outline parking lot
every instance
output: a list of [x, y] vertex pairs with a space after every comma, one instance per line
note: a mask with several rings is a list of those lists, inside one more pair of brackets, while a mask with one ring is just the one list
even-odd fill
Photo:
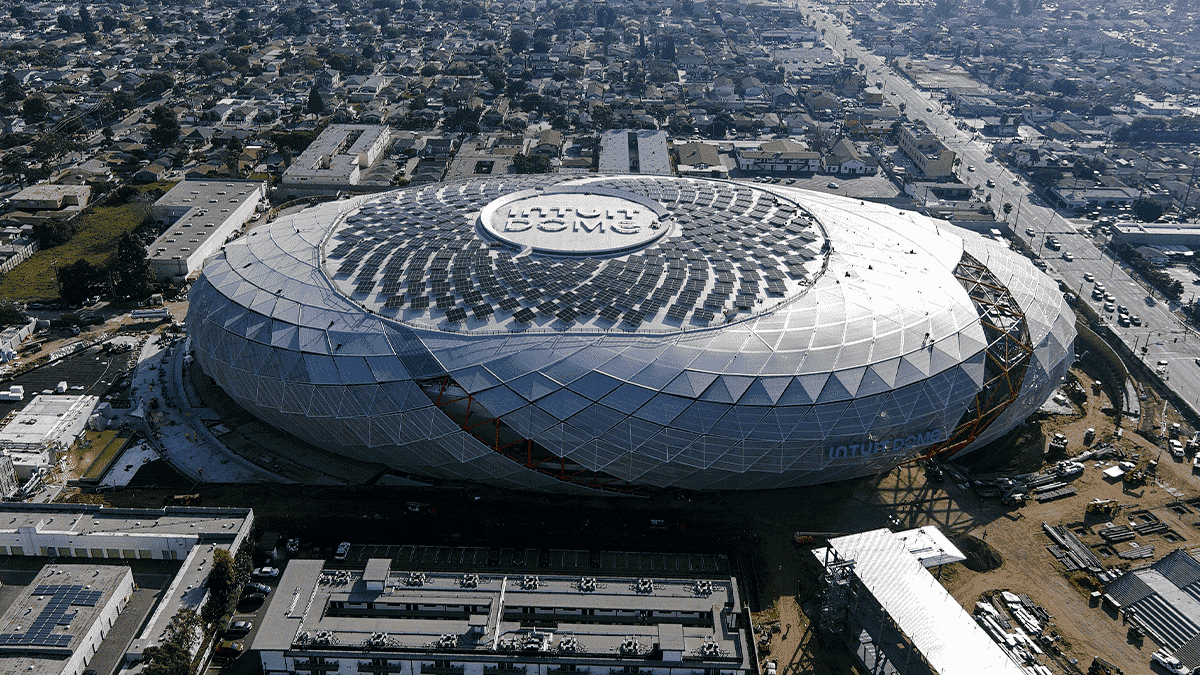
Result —
[[[242, 654], [233, 658], [214, 656], [205, 672], [208, 675], [256, 675], [261, 672], [261, 663], [256, 653], [247, 653], [260, 627], [261, 617], [270, 601], [270, 595], [267, 600], [256, 606], [247, 606], [240, 603], [229, 623], [244, 621], [252, 622], [252, 629], [247, 633], [234, 636], [218, 635], [217, 644], [227, 637], [242, 645]], [[273, 592], [279, 577], [273, 578], [252, 578], [250, 582], [270, 586]]]

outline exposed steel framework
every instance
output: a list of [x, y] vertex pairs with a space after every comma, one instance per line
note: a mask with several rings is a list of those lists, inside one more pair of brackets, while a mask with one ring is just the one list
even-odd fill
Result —
[[922, 458], [940, 457], [948, 458], [968, 446], [1011, 405], [1017, 400], [1033, 353], [1026, 317], [1010, 292], [985, 265], [965, 252], [954, 272], [955, 278], [962, 284], [978, 310], [982, 327], [988, 340], [985, 365], [985, 383], [957, 425], [944, 441], [932, 447]]
[[495, 452], [528, 468], [562, 481], [594, 489], [629, 494], [649, 494], [658, 491], [651, 487], [635, 485], [610, 474], [591, 470], [570, 459], [555, 454], [532, 439], [526, 438], [490, 412], [455, 382], [450, 375], [420, 381], [420, 386], [436, 407], [468, 433]]

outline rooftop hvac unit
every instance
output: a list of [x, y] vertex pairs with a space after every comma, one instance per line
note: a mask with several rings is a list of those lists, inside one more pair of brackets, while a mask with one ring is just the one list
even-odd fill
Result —
[[621, 654], [639, 654], [642, 650], [642, 646], [635, 637], [629, 636], [623, 640], [619, 648]]
[[522, 646], [525, 651], [534, 651], [545, 652], [550, 651], [553, 644], [553, 634], [548, 632], [543, 632], [533, 631], [525, 637]]
[[646, 578], [639, 578], [634, 585], [634, 589], [637, 593], [646, 594], [654, 593], [654, 583], [652, 579]]
[[525, 575], [522, 580], [520, 585], [523, 590], [537, 590], [541, 584], [539, 577], [534, 575]]
[[557, 649], [561, 652], [573, 652], [580, 651], [580, 647], [577, 639], [573, 636], [569, 636], [560, 638]]
[[480, 578], [478, 574], [468, 573], [463, 575], [460, 581], [460, 585], [464, 588], [477, 588], [480, 582]]
[[597, 581], [595, 577], [582, 577], [578, 583], [579, 590], [583, 592], [594, 592], [597, 588]]

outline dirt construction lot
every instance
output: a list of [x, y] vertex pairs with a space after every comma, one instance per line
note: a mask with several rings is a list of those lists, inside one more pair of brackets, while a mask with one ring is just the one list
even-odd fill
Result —
[[[1004, 590], [1026, 595], [1052, 617], [1046, 633], [1059, 635], [1057, 656], [1049, 653], [1039, 661], [1057, 673], [1084, 673], [1097, 655], [1129, 673], [1151, 673], [1150, 654], [1159, 647], [1152, 640], [1132, 641], [1119, 615], [1089, 599], [1096, 587], [1085, 571], [1068, 572], [1047, 548], [1054, 544], [1043, 531], [1043, 524], [1070, 528], [1109, 568], [1145, 565], [1180, 547], [1200, 546], [1200, 499], [1200, 476], [1192, 475], [1190, 458], [1181, 462], [1135, 431], [1137, 422], [1126, 419], [1121, 437], [1115, 437], [1117, 419], [1104, 392], [1089, 386], [1096, 374], [1077, 369], [1071, 375], [1087, 385], [1088, 400], [1070, 413], [1040, 415], [1025, 430], [1007, 467], [977, 466], [971, 476], [1026, 473], [1087, 449], [1082, 440], [1088, 427], [1096, 429], [1094, 447], [1108, 443], [1140, 466], [1158, 459], [1158, 475], [1135, 487], [1105, 479], [1100, 471], [1117, 463], [1115, 459], [1085, 462], [1084, 473], [1069, 483], [1078, 494], [1044, 504], [1033, 501], [1018, 507], [1005, 506], [997, 498], [982, 498], [947, 474], [944, 481], [931, 481], [919, 465], [903, 466], [881, 478], [842, 487], [849, 491], [835, 496], [832, 489], [810, 491], [806, 505], [785, 505], [765, 494], [730, 497], [731, 505], [750, 521], [767, 562], [760, 597], [773, 596], [773, 605], [756, 614], [756, 622], [778, 625], [767, 648], [783, 674], [855, 672], [843, 646], [822, 643], [809, 623], [818, 590], [809, 546], [795, 547], [787, 529], [850, 533], [883, 526], [896, 530], [933, 524], [959, 542], [965, 537], [985, 541], [1003, 560], [997, 569], [976, 573], [960, 562], [931, 571], [969, 613], [986, 593]], [[1114, 546], [1117, 550], [1135, 545], [1154, 545], [1154, 558], [1132, 561], [1119, 558], [1096, 533], [1108, 523], [1124, 525], [1156, 518], [1167, 526], [1166, 531]], [[1181, 420], [1149, 390], [1143, 407], [1157, 428]], [[1093, 499], [1117, 501], [1122, 507], [1115, 516], [1101, 517], [1084, 513]], [[1067, 453], [1045, 456], [1048, 440], [1056, 431], [1068, 437]], [[1182, 421], [1181, 439], [1186, 441], [1194, 431]]]

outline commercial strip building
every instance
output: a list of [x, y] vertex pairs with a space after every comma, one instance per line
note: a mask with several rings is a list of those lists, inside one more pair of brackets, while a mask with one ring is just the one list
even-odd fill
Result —
[[1168, 249], [1183, 248], [1189, 249], [1200, 244], [1200, 222], [1159, 222], [1151, 223], [1127, 221], [1121, 221], [1107, 227], [1112, 234], [1112, 244], [1125, 244], [1164, 247]]
[[251, 648], [259, 653], [264, 675], [293, 675], [302, 673], [369, 672], [379, 675], [542, 675], [636, 673], [659, 675], [742, 675], [756, 671], [749, 639], [749, 620], [734, 579], [582, 577], [483, 574], [470, 570], [453, 573], [415, 572], [392, 569], [390, 559], [370, 559], [362, 572], [327, 568], [321, 560], [291, 560], [271, 600]]
[[1120, 186], [1099, 186], [1079, 187], [1056, 185], [1050, 191], [1060, 203], [1079, 212], [1090, 208], [1099, 209], [1109, 209], [1132, 205], [1141, 195], [1141, 191], [1135, 188]]
[[152, 215], [157, 224], [169, 226], [149, 247], [149, 261], [156, 278], [183, 280], [199, 270], [205, 259], [219, 250], [223, 244], [249, 221], [266, 198], [266, 184], [260, 181], [239, 181], [235, 180], [201, 181], [186, 180], [179, 183], [156, 201], [152, 208]]
[[807, 150], [803, 144], [786, 139], [763, 142], [759, 147], [738, 147], [735, 152], [739, 170], [754, 173], [788, 174], [803, 173], [816, 173], [821, 170], [822, 158], [819, 152]]
[[900, 126], [898, 141], [899, 147], [926, 179], [944, 178], [954, 175], [954, 163], [957, 157], [955, 152], [947, 147], [936, 134], [929, 129], [923, 121], [911, 121]]
[[[133, 583], [127, 566], [120, 561], [139, 560], [180, 561], [179, 568], [130, 644], [118, 646], [124, 651], [126, 665], [140, 660], [146, 648], [159, 644], [167, 624], [179, 609], [189, 608], [200, 612], [209, 594], [203, 583], [211, 569], [213, 552], [217, 547], [234, 553], [250, 535], [255, 519], [250, 509], [171, 507], [160, 509], [116, 509], [83, 504], [0, 503], [0, 555], [53, 558], [0, 620], [0, 671], [60, 675], [80, 675], [129, 596]], [[36, 649], [29, 648], [34, 635], [47, 632], [37, 628], [32, 619], [56, 613], [54, 622], [47, 621], [50, 641]], [[20, 653], [19, 658], [33, 661], [8, 661], [7, 648]], [[41, 603], [46, 607], [33, 616], [25, 608]], [[21, 668], [7, 668], [10, 663], [20, 664]]]
[[936, 528], [927, 527], [898, 534], [882, 529], [831, 539], [828, 548], [812, 551], [824, 570], [825, 593], [817, 620], [822, 629], [841, 636], [868, 672], [902, 675], [1024, 675], [1024, 671], [959, 604], [926, 568], [966, 559]]
[[88, 185], [67, 185], [46, 183], [26, 187], [9, 198], [9, 203], [14, 209], [30, 212], [39, 212], [39, 216], [72, 217], [86, 207], [91, 197], [92, 187]]
[[284, 200], [310, 196], [331, 195], [346, 191], [352, 192], [373, 191], [378, 189], [363, 190], [359, 185], [363, 171], [371, 167], [387, 148], [391, 138], [389, 125], [334, 124], [327, 127], [292, 163], [284, 172], [278, 189]]

